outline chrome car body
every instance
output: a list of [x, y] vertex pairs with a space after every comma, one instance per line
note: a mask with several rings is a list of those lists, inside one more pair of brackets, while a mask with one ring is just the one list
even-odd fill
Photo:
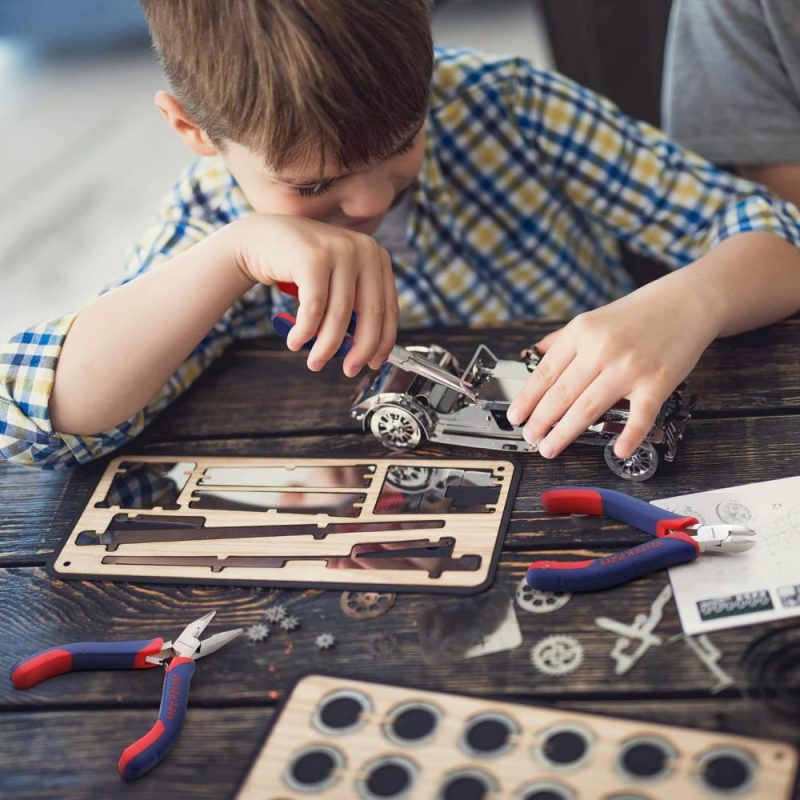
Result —
[[[430, 379], [403, 370], [389, 363], [361, 382], [350, 413], [387, 448], [409, 451], [426, 439], [446, 444], [511, 452], [535, 451], [534, 447], [524, 441], [521, 427], [512, 425], [505, 416], [510, 403], [523, 387], [538, 363], [539, 355], [532, 349], [523, 351], [520, 360], [499, 359], [484, 345], [479, 345], [463, 373], [452, 354], [443, 348], [434, 345], [407, 348], [441, 366], [457, 377], [465, 388], [463, 392]], [[629, 414], [628, 401], [621, 401], [606, 412], [575, 441], [604, 447], [605, 462], [615, 475], [628, 480], [643, 481], [654, 475], [661, 460], [673, 462], [691, 414], [695, 398], [686, 396], [683, 384], [665, 402], [652, 429], [635, 453], [629, 459], [618, 459], [613, 452], [614, 442], [623, 429]], [[468, 395], [468, 390], [475, 396], [474, 402]]]

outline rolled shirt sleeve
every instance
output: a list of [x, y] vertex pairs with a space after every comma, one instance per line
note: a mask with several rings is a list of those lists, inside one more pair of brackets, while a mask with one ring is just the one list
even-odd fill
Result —
[[[54, 431], [49, 414], [49, 404], [61, 349], [77, 314], [72, 314], [37, 326], [16, 335], [0, 349], [0, 457], [20, 465], [54, 468], [85, 463], [118, 448], [140, 433], [155, 416], [184, 392], [237, 336], [264, 334], [263, 319], [269, 320], [270, 294], [266, 287], [258, 286], [227, 311], [145, 407], [119, 425], [92, 435], [72, 435]], [[194, 179], [191, 167], [164, 201], [159, 221], [129, 253], [123, 276], [104, 290], [110, 291], [185, 251], [231, 220], [231, 216], [223, 214], [209, 220], [208, 207], [203, 205], [203, 186]]]
[[718, 243], [739, 233], [755, 231], [773, 233], [796, 246], [800, 244], [800, 210], [771, 194], [765, 187], [728, 174], [701, 157], [669, 139], [662, 131], [624, 115], [612, 102], [558, 75], [522, 65], [516, 101], [518, 123], [535, 155], [536, 166], [556, 190], [566, 195], [577, 211], [639, 253], [675, 269], [697, 259]]

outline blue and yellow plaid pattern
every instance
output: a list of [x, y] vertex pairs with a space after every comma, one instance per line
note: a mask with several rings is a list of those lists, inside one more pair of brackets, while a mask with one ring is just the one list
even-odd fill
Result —
[[[660, 131], [624, 116], [613, 104], [557, 74], [542, 70], [519, 58], [488, 57], [464, 50], [437, 49], [423, 165], [414, 188], [406, 239], [417, 255], [413, 263], [398, 253], [393, 257], [403, 327], [498, 323], [544, 316], [566, 318], [606, 303], [635, 288], [621, 264], [619, 242], [674, 269], [691, 262], [728, 237], [747, 231], [769, 231], [800, 245], [800, 213], [759, 187], [723, 172], [667, 139]], [[124, 424], [91, 437], [53, 432], [47, 409], [60, 349], [74, 314], [16, 335], [0, 353], [0, 454], [20, 464], [53, 467], [85, 462], [116, 448], [140, 432], [150, 419], [183, 392], [234, 339], [271, 334], [271, 314], [284, 309], [289, 299], [265, 286], [256, 286], [229, 309], [149, 406]], [[192, 164], [163, 203], [158, 223], [130, 253], [123, 283], [183, 251], [218, 228], [251, 212], [250, 205], [221, 160], [212, 157]]]

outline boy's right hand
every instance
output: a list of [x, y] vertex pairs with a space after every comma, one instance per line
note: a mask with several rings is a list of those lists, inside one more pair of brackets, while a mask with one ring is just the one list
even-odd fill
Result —
[[236, 231], [236, 263], [249, 280], [269, 285], [279, 282], [291, 282], [297, 284], [299, 304], [296, 323], [287, 339], [288, 349], [296, 351], [316, 335], [317, 339], [308, 356], [308, 369], [319, 372], [337, 351], [346, 335], [352, 312], [356, 310], [358, 321], [353, 337], [354, 345], [343, 361], [343, 371], [352, 378], [367, 364], [376, 369], [386, 360], [395, 342], [399, 309], [389, 253], [370, 236], [301, 217], [254, 214], [232, 224]]

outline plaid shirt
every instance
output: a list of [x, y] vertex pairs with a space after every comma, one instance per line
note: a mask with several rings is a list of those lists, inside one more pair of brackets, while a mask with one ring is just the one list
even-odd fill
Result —
[[[406, 234], [415, 257], [394, 253], [394, 269], [401, 310], [400, 327], [496, 323], [545, 316], [565, 318], [606, 303], [635, 288], [621, 264], [619, 242], [674, 269], [693, 261], [723, 240], [743, 231], [767, 231], [800, 245], [800, 213], [759, 187], [725, 173], [668, 140], [660, 131], [624, 116], [612, 103], [558, 75], [542, 70], [519, 58], [488, 57], [464, 50], [437, 49], [423, 165], [415, 183]], [[124, 444], [190, 385], [235, 338], [271, 335], [270, 317], [289, 302], [281, 293], [260, 284], [239, 299], [223, 316], [147, 407], [118, 427], [88, 437], [53, 432], [47, 409], [60, 349], [75, 315], [45, 323], [15, 336], [0, 353], [0, 454], [19, 464], [57, 466], [86, 462]], [[218, 228], [251, 212], [248, 202], [221, 160], [209, 157], [190, 166], [164, 202], [157, 225], [131, 250], [123, 283], [192, 246]]]

